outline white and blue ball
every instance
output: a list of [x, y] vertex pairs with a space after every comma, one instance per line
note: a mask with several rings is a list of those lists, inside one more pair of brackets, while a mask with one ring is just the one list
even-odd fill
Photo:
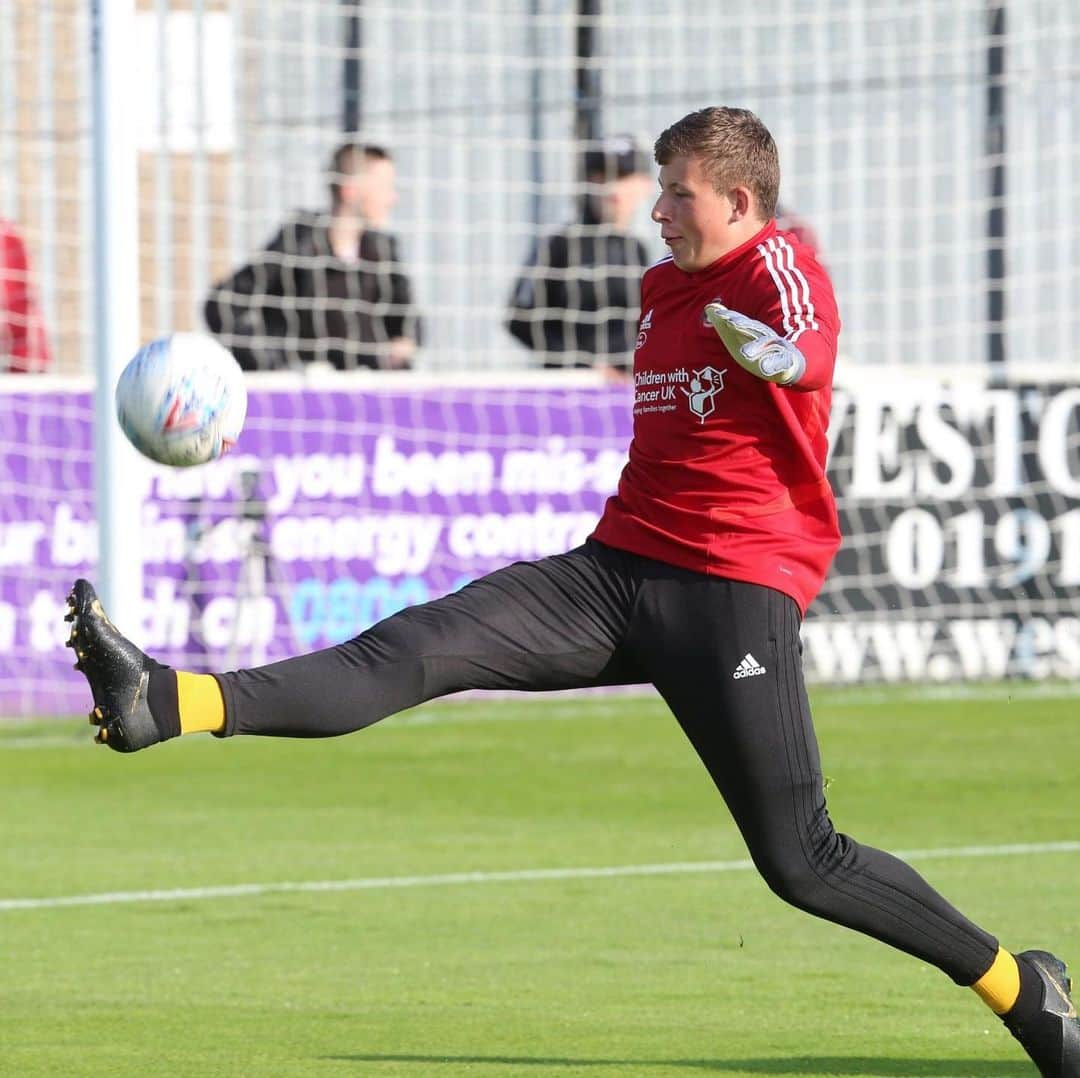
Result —
[[117, 384], [115, 396], [118, 421], [127, 438], [141, 454], [158, 463], [176, 467], [197, 466], [219, 458], [238, 441], [246, 416], [247, 394], [243, 372], [230, 352], [214, 339], [199, 333], [175, 333], [155, 340], [142, 347], [124, 369]]

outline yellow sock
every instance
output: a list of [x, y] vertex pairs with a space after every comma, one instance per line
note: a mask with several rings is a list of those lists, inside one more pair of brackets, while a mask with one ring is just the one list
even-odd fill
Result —
[[224, 703], [220, 687], [214, 676], [176, 672], [179, 715], [182, 735], [197, 732], [219, 732], [224, 729], [225, 721]]
[[1018, 998], [1020, 989], [1020, 974], [1015, 958], [1006, 950], [999, 948], [997, 955], [988, 971], [971, 986], [983, 1001], [998, 1015], [1004, 1014], [1012, 1008]]

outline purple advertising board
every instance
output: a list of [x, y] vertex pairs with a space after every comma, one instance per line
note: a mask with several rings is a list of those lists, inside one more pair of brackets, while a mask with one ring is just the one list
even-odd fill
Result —
[[[122, 626], [133, 639], [164, 662], [202, 671], [258, 664], [345, 640], [399, 608], [439, 596], [500, 565], [567, 549], [586, 538], [617, 481], [630, 435], [628, 387], [484, 386], [384, 389], [338, 382], [333, 389], [252, 387], [246, 428], [233, 455], [193, 470], [137, 466], [130, 479], [142, 506], [143, 606], [140, 624]], [[92, 404], [88, 389], [0, 393], [0, 715], [57, 714], [88, 710], [85, 684], [73, 668], [63, 618], [69, 585], [81, 574], [95, 580], [98, 538], [93, 495]]]

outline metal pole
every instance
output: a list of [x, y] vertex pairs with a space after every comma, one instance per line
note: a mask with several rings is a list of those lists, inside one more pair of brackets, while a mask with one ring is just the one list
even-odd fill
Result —
[[135, 0], [91, 0], [90, 18], [93, 113], [92, 136], [95, 396], [94, 401], [94, 440], [95, 493], [99, 530], [98, 591], [112, 619], [136, 636], [142, 623], [142, 590], [141, 507], [148, 467], [125, 440], [115, 418], [114, 389], [120, 372], [139, 346], [137, 155], [132, 107], [136, 89], [130, 85], [135, 51]]
[[575, 134], [580, 147], [601, 137], [601, 100], [602, 88], [600, 67], [595, 63], [598, 38], [598, 25], [601, 12], [602, 0], [578, 0], [576, 31], [576, 79]]
[[343, 130], [346, 135], [354, 135], [359, 131], [362, 120], [361, 98], [362, 92], [362, 71], [361, 52], [363, 37], [362, 19], [360, 14], [361, 0], [343, 0], [345, 15], [344, 35], [345, 41], [343, 75], [343, 114], [342, 118]]
[[1005, 80], [1006, 58], [1005, 41], [1007, 4], [994, 2], [988, 6], [989, 45], [987, 51], [987, 86], [985, 132], [985, 148], [989, 169], [989, 205], [986, 220], [987, 250], [986, 270], [987, 278], [987, 359], [990, 366], [990, 380], [997, 385], [1004, 381], [1007, 354], [1005, 326], [1006, 308], [1006, 166], [1005, 161], [1006, 139], [1006, 93]]
[[532, 186], [530, 204], [532, 224], [538, 228], [541, 224], [543, 213], [542, 189], [543, 185], [543, 159], [541, 146], [543, 134], [542, 100], [543, 84], [541, 65], [541, 48], [538, 22], [540, 13], [539, 0], [531, 0], [528, 27], [528, 44], [531, 63], [530, 79], [529, 134], [530, 172]]

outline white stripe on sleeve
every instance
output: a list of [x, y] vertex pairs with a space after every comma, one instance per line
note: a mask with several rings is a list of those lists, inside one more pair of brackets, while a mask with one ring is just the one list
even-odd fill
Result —
[[788, 292], [784, 282], [781, 278], [775, 265], [771, 247], [767, 244], [759, 244], [757, 248], [777, 288], [783, 314], [784, 337], [790, 337], [794, 328], [791, 322], [791, 314], [788, 299]]
[[783, 315], [785, 337], [794, 342], [807, 329], [818, 329], [808, 283], [805, 277], [795, 264], [793, 248], [782, 237], [776, 236], [757, 247], [777, 289]]
[[788, 274], [801, 292], [802, 326], [796, 333], [796, 337], [805, 329], [818, 330], [813, 303], [811, 298], [809, 285], [802, 271], [796, 266], [794, 248], [782, 237], [777, 237], [781, 254], [780, 261]]

